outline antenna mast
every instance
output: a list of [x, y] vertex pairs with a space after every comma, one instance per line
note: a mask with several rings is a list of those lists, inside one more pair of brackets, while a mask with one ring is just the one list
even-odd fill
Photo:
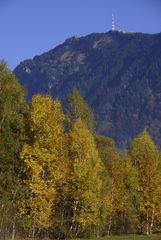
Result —
[[115, 23], [114, 14], [112, 14], [112, 31], [115, 31]]

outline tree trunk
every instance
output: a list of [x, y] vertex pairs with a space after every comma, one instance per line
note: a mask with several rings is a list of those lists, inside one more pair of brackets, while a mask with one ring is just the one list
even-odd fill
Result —
[[152, 232], [152, 231], [154, 223], [154, 213], [152, 213], [150, 226], [149, 233], [151, 236]]
[[77, 209], [78, 201], [75, 201], [73, 211], [73, 217], [72, 221], [68, 234], [68, 236], [71, 234], [74, 228], [75, 222], [76, 213]]
[[97, 227], [96, 228], [96, 237], [99, 238], [100, 236], [100, 230], [99, 226]]
[[112, 214], [110, 214], [110, 216], [108, 228], [108, 236], [110, 236], [111, 229], [112, 221]]
[[75, 237], [77, 237], [79, 232], [80, 226], [80, 224], [77, 224], [76, 230], [75, 233]]
[[61, 239], [61, 235], [62, 229], [64, 222], [64, 205], [62, 211], [61, 216], [61, 220], [59, 232], [58, 236], [58, 240]]
[[15, 236], [16, 228], [15, 218], [13, 219], [12, 230], [12, 238], [10, 239], [15, 240]]
[[35, 227], [32, 231], [32, 238], [36, 237], [35, 236]]
[[146, 222], [146, 234], [148, 237], [149, 233], [149, 217], [147, 213]]

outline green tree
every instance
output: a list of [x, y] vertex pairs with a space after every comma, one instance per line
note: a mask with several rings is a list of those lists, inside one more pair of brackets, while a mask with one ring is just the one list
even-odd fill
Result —
[[45, 96], [38, 94], [33, 97], [30, 107], [29, 118], [29, 125], [31, 133], [30, 136], [31, 136], [29, 144], [25, 144], [22, 151], [21, 150], [20, 158], [24, 165], [24, 171], [26, 175], [25, 184], [28, 189], [29, 193], [26, 197], [21, 206], [20, 213], [24, 218], [24, 222], [29, 221], [29, 227], [33, 229], [32, 234], [34, 236], [36, 231], [47, 229], [51, 226], [51, 215], [54, 210], [54, 206], [56, 199], [56, 195], [57, 187], [60, 183], [64, 176], [66, 171], [65, 144], [65, 138], [63, 124], [64, 116], [61, 110], [61, 106], [59, 101], [53, 101], [50, 96]]
[[107, 164], [110, 160], [112, 156], [110, 155], [112, 154], [116, 155], [117, 153], [116, 145], [113, 139], [105, 136], [99, 135], [95, 135], [95, 140], [101, 159], [106, 166]]
[[152, 233], [154, 226], [154, 224], [159, 216], [160, 219], [161, 207], [160, 203], [161, 201], [161, 169], [160, 154], [156, 146], [150, 136], [145, 129], [141, 134], [132, 141], [131, 146], [130, 153], [134, 163], [138, 171], [139, 191], [140, 196], [141, 200], [139, 207], [140, 217], [140, 222], [142, 230], [148, 235]]
[[80, 94], [78, 90], [77, 89], [73, 89], [69, 97], [68, 96], [66, 111], [67, 116], [67, 120], [69, 124], [69, 126], [73, 122], [80, 118], [87, 128], [93, 133], [95, 132], [95, 122], [93, 113], [91, 108], [90, 107]]
[[1, 203], [0, 212], [0, 228], [1, 236], [5, 239], [4, 235], [9, 233], [12, 225], [12, 233], [14, 239], [15, 227], [16, 211], [16, 207], [17, 201], [20, 196], [21, 182], [19, 176], [19, 165], [18, 154], [26, 138], [25, 127], [27, 107], [25, 100], [24, 90], [22, 88], [15, 77], [7, 67], [4, 63], [0, 63], [0, 205]]

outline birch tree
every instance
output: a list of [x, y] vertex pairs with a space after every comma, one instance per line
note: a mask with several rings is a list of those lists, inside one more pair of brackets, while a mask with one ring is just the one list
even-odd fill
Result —
[[34, 237], [36, 231], [38, 232], [42, 229], [47, 229], [51, 224], [51, 215], [54, 208], [54, 204], [56, 193], [57, 186], [63, 178], [65, 174], [66, 170], [65, 155], [64, 131], [62, 122], [65, 117], [61, 111], [61, 106], [59, 101], [53, 101], [51, 96], [35, 95], [32, 100], [30, 107], [29, 120], [29, 125], [31, 133], [31, 136], [29, 144], [25, 144], [21, 153], [20, 158], [24, 165], [24, 170], [26, 177], [24, 181], [25, 185], [28, 190], [28, 194], [22, 204], [20, 211], [21, 216], [24, 216], [24, 219], [30, 223], [29, 226], [33, 229], [32, 233]]
[[96, 225], [100, 207], [101, 202], [100, 195], [101, 190], [102, 186], [101, 174], [103, 167], [96, 148], [92, 134], [89, 131], [80, 119], [74, 123], [70, 132], [69, 133], [69, 151], [70, 171], [69, 183], [70, 187], [71, 215], [71, 222], [69, 232], [70, 236], [76, 236], [82, 231], [92, 225]]
[[139, 208], [140, 216], [140, 226], [143, 230], [148, 235], [152, 234], [154, 226], [154, 224], [160, 215], [161, 211], [161, 204], [160, 206], [161, 198], [161, 181], [160, 154], [158, 150], [150, 136], [145, 129], [141, 134], [132, 141], [131, 148], [130, 152], [134, 163], [138, 171], [139, 184], [139, 188], [138, 190], [140, 195], [141, 201]]

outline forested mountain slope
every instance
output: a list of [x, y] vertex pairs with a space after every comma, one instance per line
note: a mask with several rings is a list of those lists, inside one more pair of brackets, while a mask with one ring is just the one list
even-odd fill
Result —
[[112, 137], [117, 141], [118, 146], [123, 147], [128, 141], [145, 128], [152, 134], [156, 143], [161, 145], [161, 33], [157, 34], [130, 33], [114, 31], [110, 31], [106, 33], [95, 33], [82, 37], [74, 36], [55, 48], [39, 56], [35, 56], [32, 60], [26, 60], [18, 65], [14, 71], [21, 84], [27, 88], [28, 96], [28, 101], [36, 93], [50, 93], [55, 98], [60, 98], [64, 105], [67, 97], [73, 87], [77, 88], [93, 109], [97, 123], [97, 132]]

